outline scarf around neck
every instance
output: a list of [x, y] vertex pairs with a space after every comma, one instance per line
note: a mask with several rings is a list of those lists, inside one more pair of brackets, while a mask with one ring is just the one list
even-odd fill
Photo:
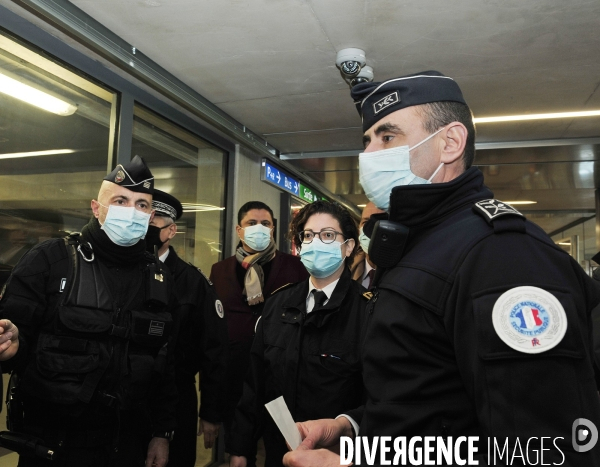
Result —
[[101, 260], [105, 262], [121, 266], [132, 267], [143, 261], [145, 256], [145, 242], [143, 239], [134, 245], [127, 247], [120, 246], [111, 241], [110, 239], [102, 229], [97, 218], [93, 217], [83, 228], [81, 232], [81, 238], [83, 242], [89, 242], [92, 246], [95, 255]]
[[276, 251], [276, 243], [272, 240], [265, 250], [252, 254], [244, 250], [243, 246], [238, 247], [236, 251], [236, 259], [247, 272], [244, 279], [244, 289], [243, 293], [247, 298], [248, 305], [255, 305], [264, 302], [263, 290], [264, 284], [264, 274], [262, 266], [270, 261], [275, 257]]

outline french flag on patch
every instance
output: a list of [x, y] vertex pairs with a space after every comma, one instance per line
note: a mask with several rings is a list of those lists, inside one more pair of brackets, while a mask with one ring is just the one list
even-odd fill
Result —
[[524, 329], [532, 329], [543, 324], [543, 322], [539, 316], [539, 310], [528, 306], [524, 306], [514, 315], [521, 320], [520, 327]]

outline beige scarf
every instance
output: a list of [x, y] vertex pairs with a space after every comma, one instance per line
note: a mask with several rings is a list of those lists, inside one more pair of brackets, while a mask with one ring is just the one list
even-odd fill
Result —
[[264, 274], [262, 266], [270, 261], [275, 257], [276, 251], [276, 243], [272, 240], [265, 250], [252, 254], [244, 250], [243, 246], [238, 247], [236, 251], [236, 258], [243, 268], [247, 270], [244, 280], [244, 289], [243, 294], [247, 297], [247, 301], [250, 306], [264, 302], [263, 290], [264, 284]]

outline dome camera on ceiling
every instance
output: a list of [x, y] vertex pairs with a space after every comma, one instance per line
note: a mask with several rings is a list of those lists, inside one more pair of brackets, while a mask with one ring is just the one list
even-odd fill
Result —
[[372, 67], [366, 65], [366, 57], [365, 53], [362, 49], [354, 48], [349, 48], [338, 51], [336, 59], [336, 65], [340, 70], [340, 72], [345, 81], [352, 87], [361, 83], [373, 81], [374, 75]]

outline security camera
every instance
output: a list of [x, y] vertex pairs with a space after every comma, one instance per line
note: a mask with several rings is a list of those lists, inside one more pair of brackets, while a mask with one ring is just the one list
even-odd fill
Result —
[[358, 75], [363, 67], [366, 65], [366, 60], [365, 53], [363, 50], [355, 48], [348, 48], [338, 51], [336, 59], [336, 65], [340, 70], [344, 78], [352, 78]]
[[357, 75], [353, 78], [349, 78], [349, 84], [352, 88], [358, 84], [370, 82], [374, 81], [374, 72], [372, 67], [368, 66], [364, 66]]

